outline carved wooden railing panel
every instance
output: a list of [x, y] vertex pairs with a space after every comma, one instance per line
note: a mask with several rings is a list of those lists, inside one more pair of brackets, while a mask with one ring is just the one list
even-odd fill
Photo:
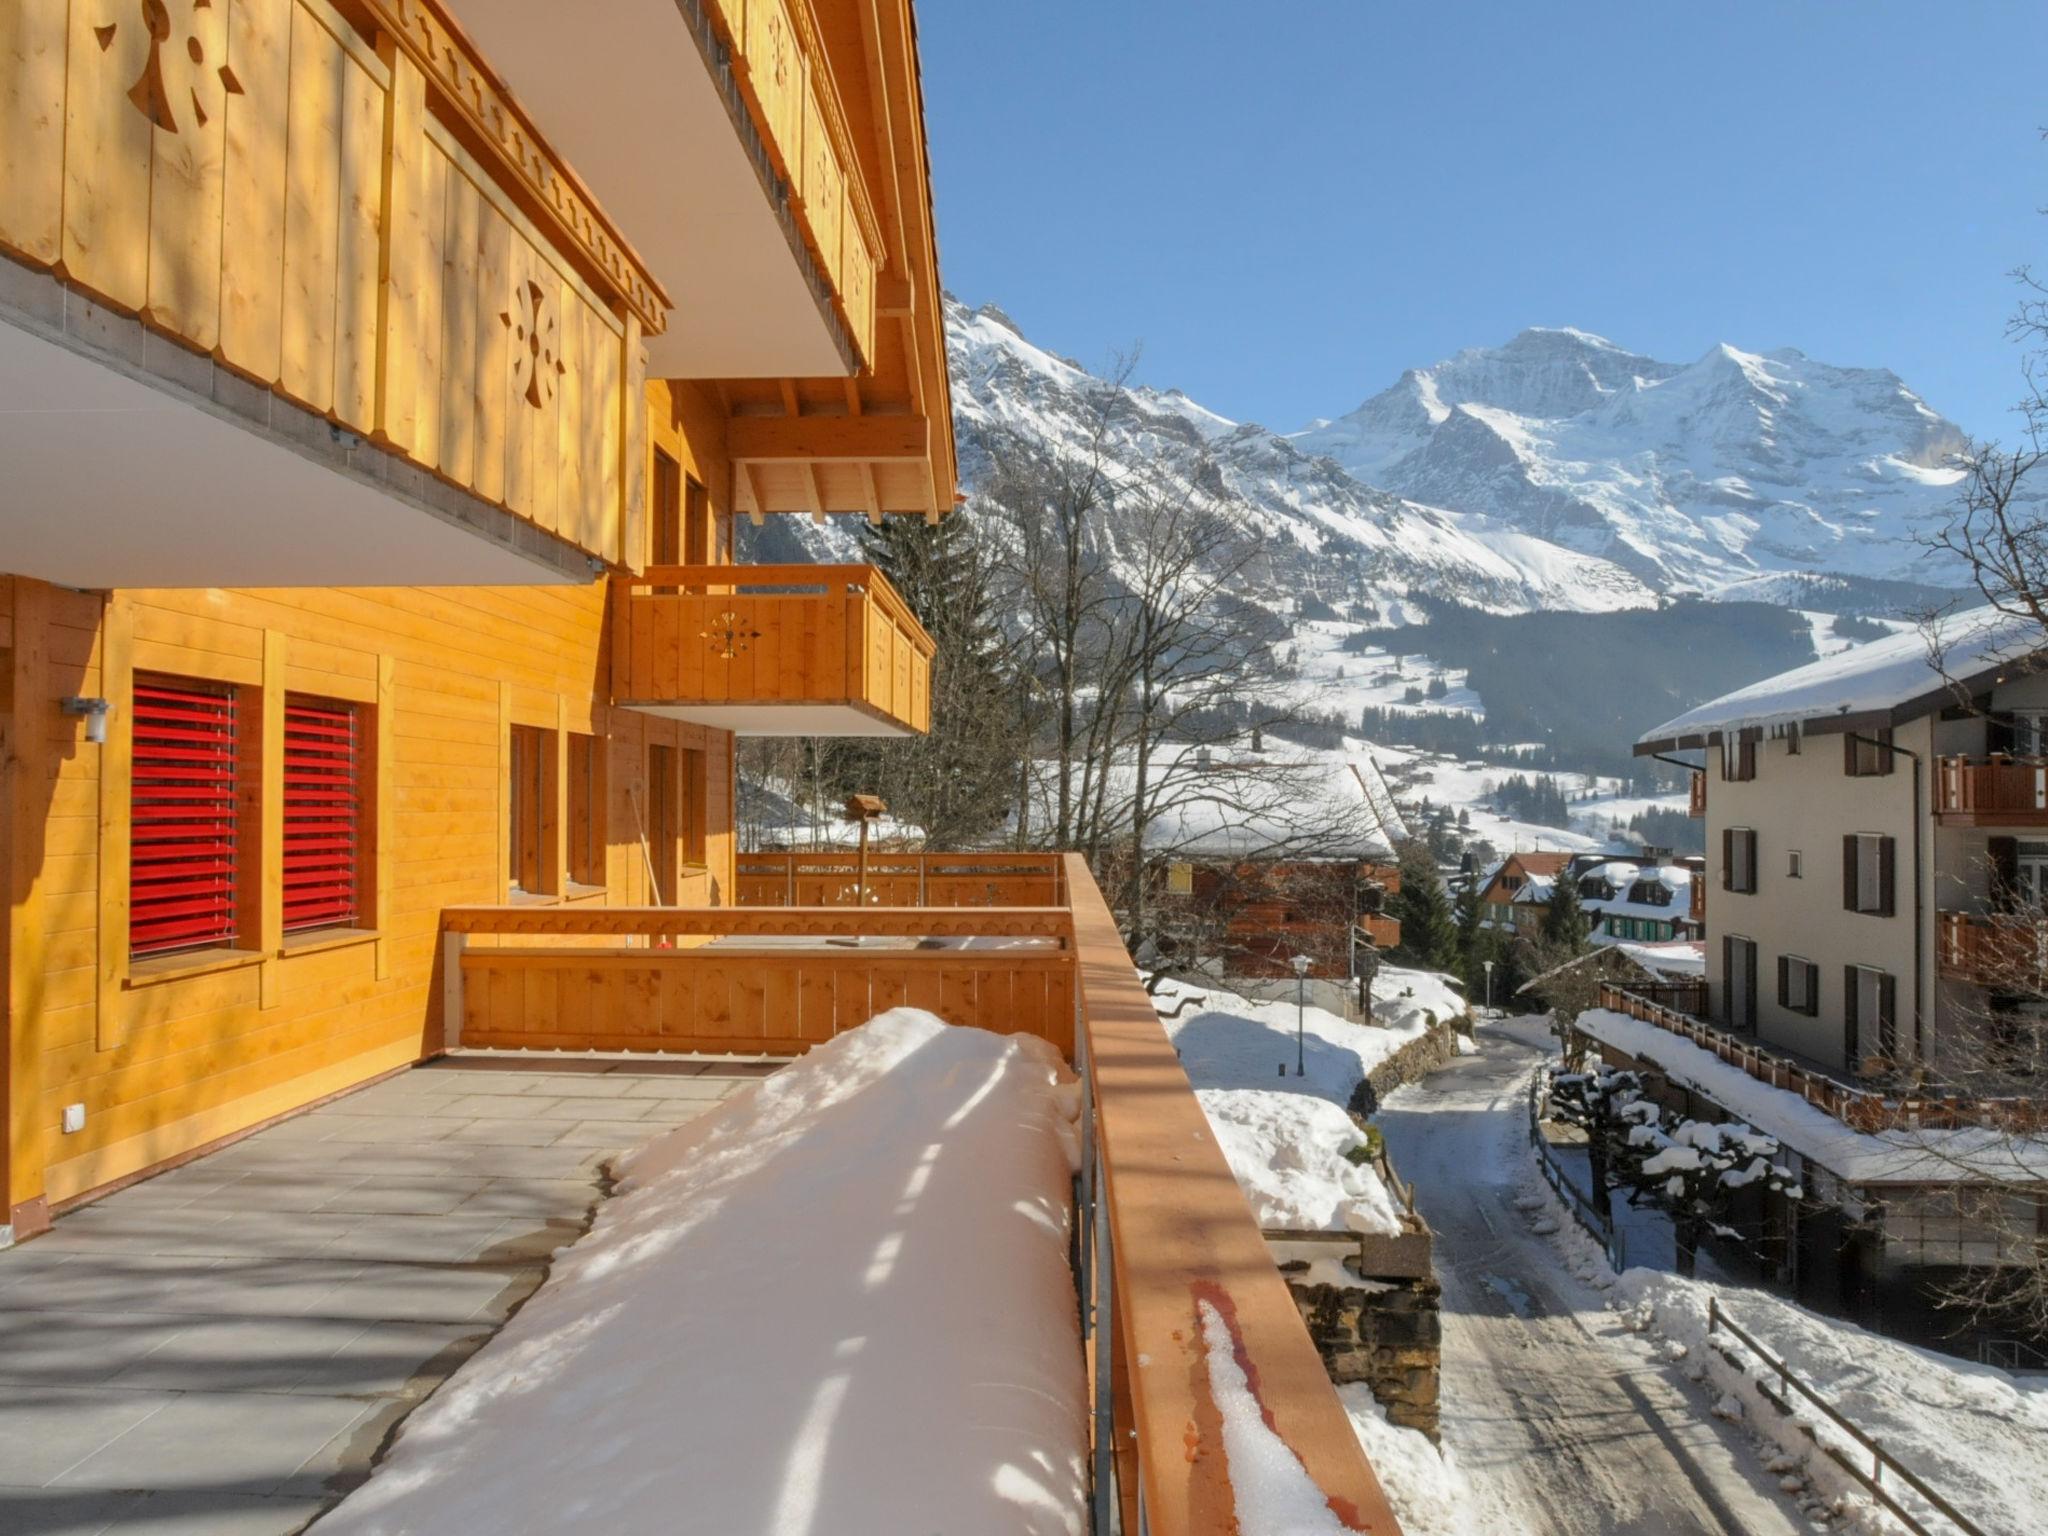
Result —
[[[882, 907], [991, 908], [1056, 906], [1065, 904], [1059, 855], [1022, 853], [957, 854], [875, 852], [870, 854], [866, 869], [865, 904]], [[745, 908], [860, 906], [862, 872], [857, 854], [834, 852], [740, 854], [737, 858], [736, 899]]]
[[0, 48], [0, 245], [287, 398], [597, 555], [619, 557], [638, 330], [659, 329], [666, 299], [457, 39], [420, 0], [366, 0], [364, 13], [390, 27], [367, 36], [326, 0], [168, 0], [160, 7], [25, 2], [7, 7], [11, 48]]
[[1944, 756], [1937, 760], [1934, 782], [1934, 810], [1942, 819], [1966, 825], [2029, 827], [2048, 826], [2048, 758], [1995, 755], [1987, 758]]
[[849, 336], [871, 367], [875, 359], [875, 287], [882, 246], [881, 229], [859, 165], [837, 87], [810, 0], [713, 0], [710, 10], [733, 55], [738, 78], [761, 134], [787, 183], [818, 267], [835, 292]]
[[628, 582], [614, 662], [613, 697], [625, 704], [850, 705], [916, 731], [929, 730], [932, 641], [883, 575], [872, 566], [656, 566]]

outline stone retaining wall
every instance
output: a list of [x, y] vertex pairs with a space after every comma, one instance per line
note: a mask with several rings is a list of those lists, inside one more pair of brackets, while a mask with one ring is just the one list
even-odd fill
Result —
[[1346, 1286], [1301, 1283], [1296, 1277], [1301, 1265], [1282, 1265], [1283, 1274], [1334, 1383], [1365, 1382], [1394, 1424], [1423, 1431], [1433, 1443], [1439, 1439], [1440, 1288], [1434, 1277]]

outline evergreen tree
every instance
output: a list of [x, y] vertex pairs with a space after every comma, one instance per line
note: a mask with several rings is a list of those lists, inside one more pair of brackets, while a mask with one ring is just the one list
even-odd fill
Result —
[[1555, 877], [1552, 895], [1541, 924], [1541, 935], [1548, 948], [1562, 953], [1566, 959], [1584, 953], [1588, 935], [1588, 919], [1580, 901], [1576, 882], [1566, 870]]
[[1453, 903], [1454, 920], [1457, 932], [1458, 966], [1460, 975], [1466, 975], [1485, 931], [1480, 927], [1484, 913], [1476, 878], [1468, 878]]
[[1400, 858], [1401, 891], [1392, 899], [1394, 913], [1402, 923], [1401, 953], [1418, 965], [1434, 969], [1451, 969], [1458, 961], [1458, 931], [1444, 887], [1427, 842], [1413, 839], [1402, 847]]

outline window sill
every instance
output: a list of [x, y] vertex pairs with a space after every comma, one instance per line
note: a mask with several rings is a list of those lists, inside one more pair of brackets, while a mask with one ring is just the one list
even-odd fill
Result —
[[536, 892], [529, 892], [519, 888], [512, 888], [508, 893], [505, 904], [511, 906], [550, 906], [559, 904], [561, 899], [556, 893]]
[[265, 957], [262, 951], [234, 948], [212, 948], [171, 954], [130, 961], [125, 985], [132, 988], [242, 968], [261, 963]]
[[284, 936], [278, 954], [283, 957], [323, 952], [378, 941], [382, 936], [378, 931], [353, 928], [308, 930]]
[[585, 884], [573, 881], [568, 883], [561, 899], [565, 901], [585, 901], [595, 898], [603, 898], [607, 893], [608, 887], [601, 884]]

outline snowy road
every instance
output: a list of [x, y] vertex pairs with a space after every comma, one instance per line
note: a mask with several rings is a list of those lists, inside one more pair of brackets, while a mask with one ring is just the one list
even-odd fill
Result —
[[1547, 1052], [1548, 1036], [1541, 1022], [1515, 1021], [1480, 1027], [1483, 1049], [1390, 1096], [1377, 1117], [1396, 1164], [1437, 1234], [1436, 1262], [1443, 1289], [1443, 1436], [1473, 1485], [1473, 1533], [1526, 1532], [1566, 1536], [1712, 1533], [1716, 1536], [1778, 1536], [1810, 1529], [1779, 1494], [1739, 1435], [1708, 1415], [1705, 1391], [1650, 1358], [1646, 1347], [1605, 1308], [1602, 1295], [1577, 1281], [1513, 1203], [1527, 1165], [1525, 1075]]

